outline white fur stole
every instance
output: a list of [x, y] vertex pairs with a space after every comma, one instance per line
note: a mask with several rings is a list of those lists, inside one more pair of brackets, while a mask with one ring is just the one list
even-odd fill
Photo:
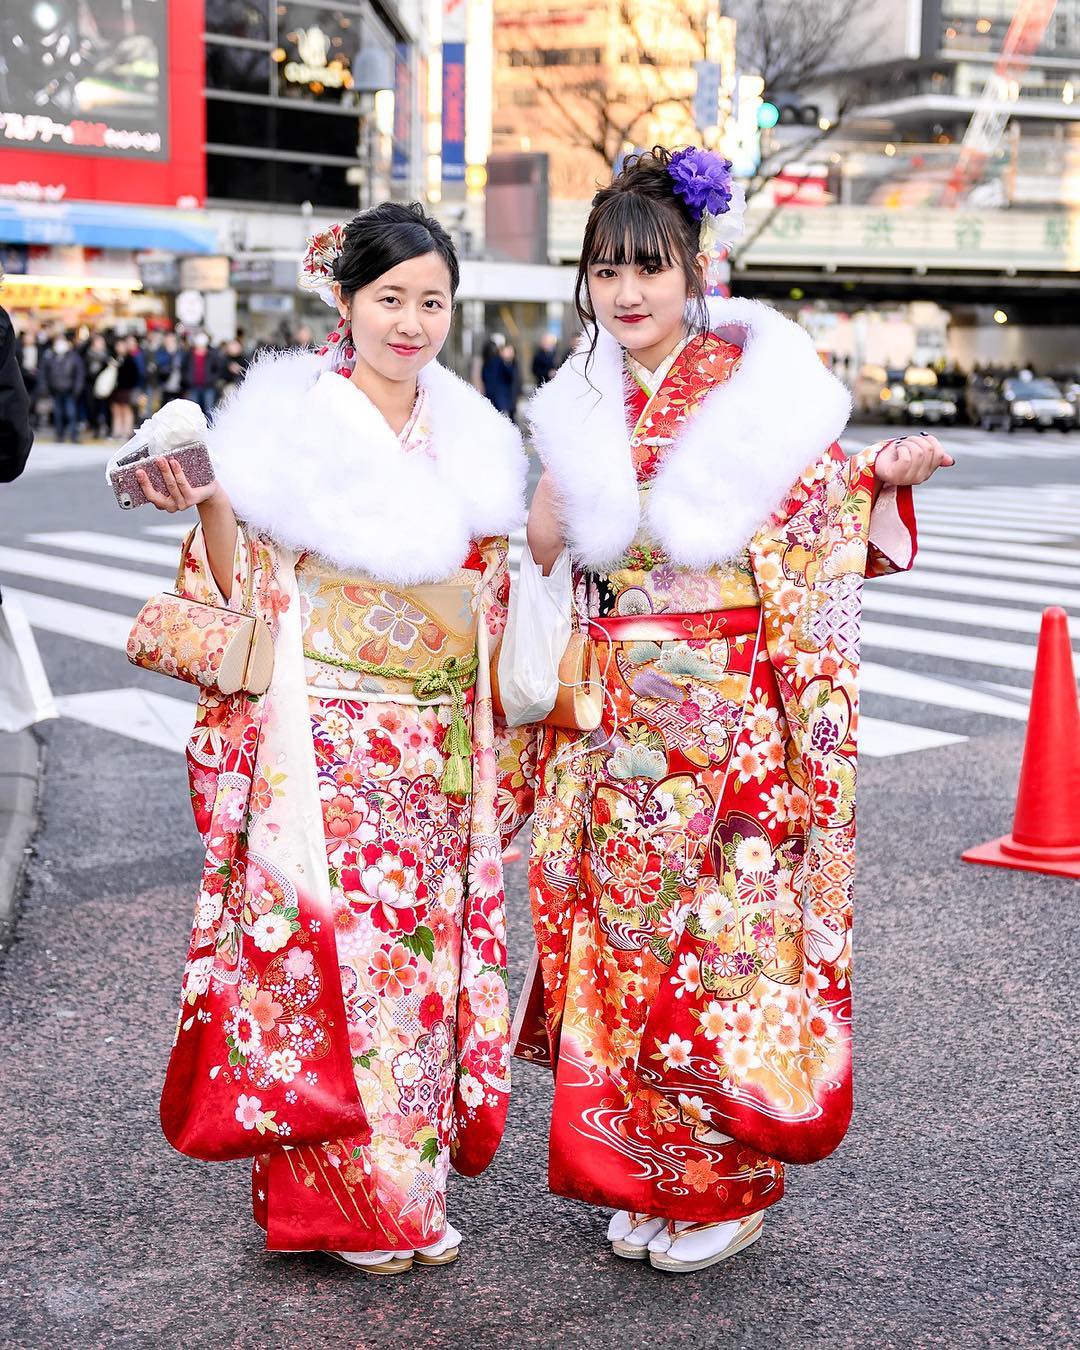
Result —
[[[648, 536], [662, 546], [676, 565], [704, 569], [737, 555], [780, 505], [799, 476], [844, 430], [852, 404], [847, 389], [821, 364], [808, 333], [767, 305], [746, 299], [713, 299], [708, 302], [711, 331], [744, 349], [740, 364], [732, 377], [709, 394], [683, 426], [647, 492], [644, 522]], [[537, 450], [553, 476], [567, 540], [578, 563], [600, 570], [621, 560], [642, 523], [626, 413], [627, 383], [622, 346], [602, 328], [587, 379], [584, 350], [579, 349], [528, 404], [527, 412]]]
[[428, 397], [433, 452], [406, 454], [384, 417], [351, 381], [327, 369], [325, 360], [305, 351], [263, 355], [251, 366], [243, 384], [215, 415], [208, 443], [217, 474], [240, 519], [290, 549], [315, 553], [340, 570], [355, 570], [397, 586], [437, 581], [453, 572], [466, 558], [472, 540], [510, 532], [523, 522], [526, 460], [517, 428], [452, 371], [432, 361], [418, 377]]

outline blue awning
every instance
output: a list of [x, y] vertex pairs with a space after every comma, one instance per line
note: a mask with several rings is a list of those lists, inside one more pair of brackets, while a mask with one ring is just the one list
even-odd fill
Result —
[[212, 254], [218, 252], [216, 232], [201, 213], [177, 209], [77, 203], [52, 205], [33, 203], [0, 202], [0, 242], [12, 244], [77, 245], [119, 249], [157, 250], [185, 254]]

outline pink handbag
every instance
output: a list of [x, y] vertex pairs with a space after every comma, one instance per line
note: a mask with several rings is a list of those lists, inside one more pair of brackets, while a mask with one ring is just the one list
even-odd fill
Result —
[[127, 658], [135, 665], [227, 695], [242, 692], [256, 697], [268, 689], [273, 669], [273, 644], [271, 631], [265, 621], [251, 612], [253, 568], [248, 569], [249, 580], [242, 611], [191, 600], [179, 594], [182, 582], [183, 560], [177, 572], [176, 592], [161, 593], [150, 598], [140, 610], [127, 641]]

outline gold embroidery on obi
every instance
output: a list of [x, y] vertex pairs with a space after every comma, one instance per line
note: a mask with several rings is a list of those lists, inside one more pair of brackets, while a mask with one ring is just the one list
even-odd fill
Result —
[[312, 655], [325, 655], [329, 662], [394, 666], [410, 671], [409, 681], [376, 677], [321, 663], [317, 666], [317, 682], [341, 688], [376, 688], [394, 692], [408, 692], [415, 676], [444, 665], [451, 657], [466, 658], [475, 655], [478, 616], [477, 601], [481, 573], [462, 568], [444, 582], [406, 587], [389, 586], [359, 575], [335, 572], [316, 559], [305, 559], [297, 571], [303, 607], [304, 649]]

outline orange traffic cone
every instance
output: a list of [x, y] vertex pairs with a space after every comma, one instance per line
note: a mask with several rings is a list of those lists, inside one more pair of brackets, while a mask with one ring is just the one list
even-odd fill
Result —
[[1043, 613], [1032, 692], [1029, 720], [1012, 833], [962, 853], [963, 860], [1022, 870], [1080, 878], [1080, 714], [1066, 612], [1054, 606]]

